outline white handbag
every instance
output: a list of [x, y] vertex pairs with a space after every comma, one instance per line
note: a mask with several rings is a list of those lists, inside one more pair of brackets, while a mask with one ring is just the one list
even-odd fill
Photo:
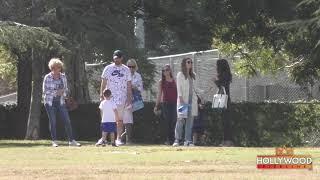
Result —
[[223, 109], [223, 108], [227, 108], [228, 96], [226, 93], [225, 88], [224, 86], [220, 87], [222, 88], [224, 94], [219, 94], [219, 89], [217, 92], [213, 97], [212, 104], [212, 108]]

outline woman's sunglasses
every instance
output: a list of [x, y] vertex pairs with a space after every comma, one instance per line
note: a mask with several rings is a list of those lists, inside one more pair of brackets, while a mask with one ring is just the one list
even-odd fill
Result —
[[135, 68], [135, 66], [127, 66], [130, 68]]
[[161, 71], [166, 72], [164, 71], [170, 72], [172, 70], [168, 69], [164, 69]]
[[187, 61], [187, 64], [192, 64], [194, 62], [191, 61]]

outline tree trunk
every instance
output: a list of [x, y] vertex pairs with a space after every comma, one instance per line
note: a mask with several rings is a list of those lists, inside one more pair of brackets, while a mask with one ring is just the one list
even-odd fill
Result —
[[88, 84], [85, 69], [85, 63], [83, 58], [78, 55], [75, 56], [78, 58], [74, 59], [73, 58], [73, 62], [74, 84], [74, 91], [75, 97], [78, 101], [81, 104], [88, 103], [90, 100], [89, 95]]
[[[34, 52], [34, 49], [32, 49], [31, 57], [32, 63], [32, 93], [29, 113], [27, 126], [27, 130], [25, 138], [26, 139], [36, 140], [40, 138], [40, 124], [41, 108], [42, 86], [42, 81], [41, 77], [42, 73], [42, 63], [43, 61], [38, 54]], [[39, 26], [38, 16], [39, 18], [41, 13], [40, 6], [41, 0], [32, 0], [32, 5], [31, 18], [33, 26]]]
[[144, 18], [144, 2], [143, 0], [139, 0], [138, 5], [138, 7], [135, 13], [135, 26], [134, 30], [135, 36], [138, 41], [138, 48], [143, 49], [145, 48], [145, 35]]
[[42, 62], [44, 61], [37, 56], [35, 57], [33, 52], [32, 55], [32, 82], [33, 80], [32, 87], [32, 93], [29, 117], [28, 118], [27, 130], [25, 139], [27, 139], [36, 140], [40, 138], [40, 125], [41, 107], [42, 87], [42, 76], [41, 78], [42, 72], [42, 66], [43, 68]]
[[31, 91], [32, 76], [31, 67], [32, 67], [30, 55], [30, 51], [26, 51], [28, 52], [20, 56], [18, 56], [18, 66], [17, 71], [18, 69], [17, 80], [17, 87], [18, 85], [17, 94], [17, 110], [19, 113], [19, 117], [18, 121], [19, 121], [17, 129], [18, 134], [17, 138], [23, 138], [25, 135], [30, 107]]

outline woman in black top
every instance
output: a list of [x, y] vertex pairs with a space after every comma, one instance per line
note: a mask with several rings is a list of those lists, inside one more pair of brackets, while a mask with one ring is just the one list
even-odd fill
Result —
[[215, 82], [215, 83], [221, 91], [222, 86], [225, 87], [226, 93], [228, 96], [227, 109], [223, 110], [222, 113], [223, 127], [224, 133], [224, 137], [223, 141], [220, 146], [233, 146], [232, 137], [231, 139], [232, 135], [231, 124], [229, 116], [229, 109], [231, 101], [230, 94], [230, 84], [232, 81], [232, 75], [230, 69], [230, 67], [227, 60], [223, 59], [219, 59], [218, 61], [217, 59], [217, 76]]

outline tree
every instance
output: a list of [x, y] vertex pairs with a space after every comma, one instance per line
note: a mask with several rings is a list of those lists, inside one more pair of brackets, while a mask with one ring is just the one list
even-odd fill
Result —
[[[42, 93], [41, 83], [42, 73], [41, 73], [44, 68], [43, 63], [43, 58], [47, 58], [53, 55], [59, 55], [66, 54], [70, 53], [65, 47], [66, 38], [59, 35], [51, 32], [46, 29], [37, 27], [32, 27], [20, 24], [13, 22], [0, 22], [0, 43], [9, 49], [13, 53], [18, 56], [18, 61], [24, 61], [26, 57], [30, 59], [32, 63], [32, 78], [33, 82], [32, 87], [32, 100], [27, 128], [26, 139], [39, 139], [40, 129], [40, 108]], [[31, 55], [31, 58], [25, 55]]]
[[320, 78], [320, 61], [319, 63], [320, 54], [320, 1], [316, 0], [303, 0], [297, 7], [297, 12], [298, 16], [294, 20], [280, 24], [279, 31], [284, 31], [289, 32], [286, 38], [285, 49], [292, 54], [292, 57], [299, 58], [299, 62], [291, 68], [291, 73], [295, 81], [301, 84], [308, 83], [312, 85]]
[[15, 90], [17, 86], [16, 87], [17, 78], [16, 80], [17, 70], [17, 57], [10, 52], [9, 49], [2, 45], [0, 45], [0, 79], [6, 81], [4, 82], [8, 82], [8, 89]]
[[236, 54], [240, 55], [240, 59], [235, 62], [239, 73], [245, 75], [254, 75], [258, 73], [274, 73], [277, 71], [285, 69], [289, 72], [295, 82], [302, 85], [311, 84], [312, 86], [319, 77], [319, 63], [315, 60], [319, 58], [318, 54], [319, 50], [318, 42], [319, 36], [319, 1], [311, 0], [305, 0], [298, 4], [299, 1], [283, 1], [282, 4], [291, 4], [291, 9], [296, 9], [296, 14], [291, 10], [287, 11], [287, 15], [283, 12], [280, 17], [272, 13], [276, 9], [274, 4], [269, 11], [266, 7], [262, 8], [254, 7], [255, 10], [247, 12], [238, 8], [237, 10], [231, 8], [229, 17], [223, 28], [214, 35], [215, 43], [212, 45], [219, 48], [227, 54], [232, 55]]

